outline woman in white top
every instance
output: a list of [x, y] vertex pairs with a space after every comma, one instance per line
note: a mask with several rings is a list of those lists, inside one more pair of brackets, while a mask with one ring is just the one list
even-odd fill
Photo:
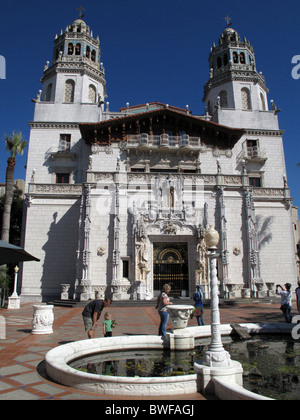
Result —
[[161, 320], [159, 328], [159, 334], [157, 335], [164, 337], [166, 333], [166, 331], [169, 315], [166, 306], [171, 305], [172, 305], [169, 298], [168, 294], [169, 294], [171, 290], [171, 286], [169, 284], [165, 284], [163, 287], [162, 291], [158, 297], [157, 300], [156, 310], [157, 309], [160, 316]]
[[[292, 319], [292, 313], [291, 315], [292, 305], [292, 294], [291, 289], [292, 285], [289, 283], [285, 283], [285, 288], [286, 290], [283, 289], [281, 285], [277, 285], [276, 288], [276, 294], [281, 296], [281, 309], [284, 315], [285, 319], [287, 323], [291, 323]], [[278, 291], [280, 287], [281, 291]]]

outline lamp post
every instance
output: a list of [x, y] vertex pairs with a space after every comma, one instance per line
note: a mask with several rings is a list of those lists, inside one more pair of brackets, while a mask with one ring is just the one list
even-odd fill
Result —
[[216, 267], [218, 255], [216, 251], [219, 240], [219, 234], [211, 225], [206, 233], [205, 238], [209, 253], [208, 256], [210, 264], [211, 290], [211, 342], [208, 350], [205, 354], [203, 359], [194, 363], [194, 368], [197, 375], [198, 391], [213, 395], [215, 392], [214, 379], [241, 386], [243, 385], [243, 370], [242, 366], [239, 362], [231, 360], [230, 355], [223, 347], [221, 336], [221, 330], [219, 306], [218, 287], [217, 271]]
[[17, 285], [18, 275], [19, 267], [17, 266], [15, 266], [14, 271], [14, 290], [12, 296], [13, 297], [18, 297], [17, 290]]
[[231, 365], [230, 355], [224, 348], [222, 343], [220, 325], [220, 317], [219, 304], [218, 289], [217, 266], [217, 259], [219, 255], [217, 253], [217, 246], [219, 242], [219, 234], [211, 225], [206, 233], [205, 238], [209, 253], [208, 256], [210, 263], [211, 293], [211, 342], [209, 348], [204, 357], [204, 365], [211, 367], [227, 367]]
[[20, 298], [17, 293], [17, 284], [19, 267], [17, 266], [15, 266], [14, 271], [14, 290], [12, 295], [8, 299], [8, 309], [20, 309]]

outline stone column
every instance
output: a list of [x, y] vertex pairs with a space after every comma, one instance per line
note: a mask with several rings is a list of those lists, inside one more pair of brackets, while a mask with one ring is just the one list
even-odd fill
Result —
[[211, 342], [209, 348], [204, 357], [204, 365], [211, 367], [229, 367], [231, 362], [229, 353], [224, 348], [222, 343], [220, 327], [219, 297], [217, 270], [217, 261], [218, 255], [216, 251], [217, 250], [216, 246], [219, 241], [219, 234], [211, 226], [206, 235], [206, 241], [210, 252], [208, 256], [210, 263], [211, 291]]

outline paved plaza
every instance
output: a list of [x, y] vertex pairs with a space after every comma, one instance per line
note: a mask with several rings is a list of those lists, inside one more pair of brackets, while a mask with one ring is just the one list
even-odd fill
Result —
[[[0, 337], [0, 400], [127, 400], [132, 398], [121, 396], [107, 396], [91, 393], [78, 391], [55, 383], [46, 376], [44, 369], [44, 356], [51, 348], [73, 341], [86, 339], [87, 335], [84, 330], [81, 316], [82, 308], [78, 307], [72, 308], [54, 307], [54, 333], [47, 335], [35, 335], [31, 334], [33, 310], [32, 304], [25, 304], [18, 310], [0, 309], [1, 322]], [[114, 332], [114, 336], [151, 335], [157, 335], [160, 320], [155, 307], [155, 303], [145, 303], [145, 306], [135, 306], [134, 301], [131, 306], [123, 306], [115, 301], [110, 308], [113, 318], [118, 322]], [[251, 301], [245, 301], [233, 304], [221, 303], [221, 323], [266, 322], [283, 322], [283, 318], [279, 309], [280, 305], [279, 301], [271, 303], [264, 302], [258, 303]], [[157, 398], [163, 400], [205, 400], [199, 393], [186, 396], [172, 396]], [[205, 324], [210, 324], [210, 310], [207, 306], [204, 315]], [[98, 327], [95, 337], [103, 337], [102, 328]], [[189, 321], [189, 326], [196, 326], [196, 319]], [[133, 398], [133, 400], [148, 400], [144, 397]], [[5, 331], [5, 339], [2, 338]]]

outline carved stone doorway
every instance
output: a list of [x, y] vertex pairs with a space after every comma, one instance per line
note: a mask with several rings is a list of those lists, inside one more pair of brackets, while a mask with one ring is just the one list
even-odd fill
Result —
[[188, 295], [189, 291], [189, 278], [188, 255], [188, 243], [171, 243], [153, 243], [153, 263], [154, 265], [153, 269], [154, 291], [161, 291], [164, 284], [170, 284], [172, 288], [170, 296], [177, 297]]

